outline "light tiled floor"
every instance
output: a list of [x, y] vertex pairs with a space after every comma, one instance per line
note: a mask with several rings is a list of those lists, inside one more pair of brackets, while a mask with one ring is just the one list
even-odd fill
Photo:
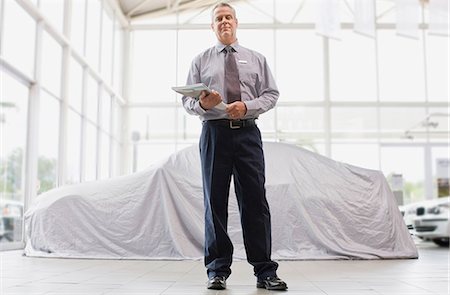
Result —
[[[118, 294], [162, 294], [166, 295], [231, 294], [262, 294], [277, 293], [255, 288], [255, 279], [252, 274], [252, 268], [244, 261], [235, 261], [232, 268], [233, 272], [227, 283], [229, 288], [224, 291], [205, 290], [205, 272], [202, 261], [149, 261], [58, 259], [23, 257], [21, 251], [1, 252], [1, 277], [0, 294], [84, 294]], [[418, 243], [420, 257], [416, 260], [336, 261], [280, 261], [279, 276], [288, 282], [289, 290], [286, 294], [330, 295], [367, 295], [388, 295], [449, 294], [449, 249], [436, 247], [431, 243]]]

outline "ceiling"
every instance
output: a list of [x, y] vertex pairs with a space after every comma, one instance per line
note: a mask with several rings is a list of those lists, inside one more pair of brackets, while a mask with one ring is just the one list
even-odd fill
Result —
[[155, 16], [159, 16], [189, 9], [200, 8], [211, 5], [217, 2], [217, 0], [117, 0], [121, 8], [124, 15], [130, 20], [138, 18]]

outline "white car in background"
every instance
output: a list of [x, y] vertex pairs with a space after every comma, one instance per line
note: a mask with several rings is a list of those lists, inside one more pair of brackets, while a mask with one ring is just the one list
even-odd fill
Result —
[[449, 247], [450, 227], [449, 217], [450, 213], [450, 197], [442, 197], [437, 199], [417, 203], [405, 210], [404, 220], [407, 225], [412, 221], [413, 233], [416, 236], [424, 240], [430, 240], [440, 246]]

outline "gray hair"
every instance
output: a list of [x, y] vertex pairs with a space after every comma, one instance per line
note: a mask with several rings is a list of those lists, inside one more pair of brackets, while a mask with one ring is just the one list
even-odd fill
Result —
[[236, 13], [234, 7], [229, 4], [230, 3], [224, 2], [219, 2], [212, 8], [211, 13], [211, 18], [214, 23], [214, 12], [217, 8], [222, 7], [227, 7], [231, 9], [233, 13], [235, 19], [236, 17]]

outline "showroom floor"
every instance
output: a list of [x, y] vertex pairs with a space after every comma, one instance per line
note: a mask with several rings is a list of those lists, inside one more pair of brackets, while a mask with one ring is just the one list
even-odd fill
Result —
[[[0, 294], [118, 294], [173, 294], [187, 295], [210, 294], [269, 294], [267, 290], [256, 289], [251, 267], [245, 261], [235, 261], [232, 268], [233, 273], [227, 282], [229, 288], [225, 291], [211, 291], [205, 289], [205, 271], [201, 261], [143, 261], [31, 258], [22, 256], [20, 251], [1, 252], [1, 269]], [[350, 295], [383, 294], [388, 295], [449, 294], [449, 249], [436, 247], [431, 243], [418, 243], [420, 258], [415, 260], [337, 261], [280, 261], [279, 276], [288, 282], [289, 289], [288, 294], [329, 295], [333, 294]]]

